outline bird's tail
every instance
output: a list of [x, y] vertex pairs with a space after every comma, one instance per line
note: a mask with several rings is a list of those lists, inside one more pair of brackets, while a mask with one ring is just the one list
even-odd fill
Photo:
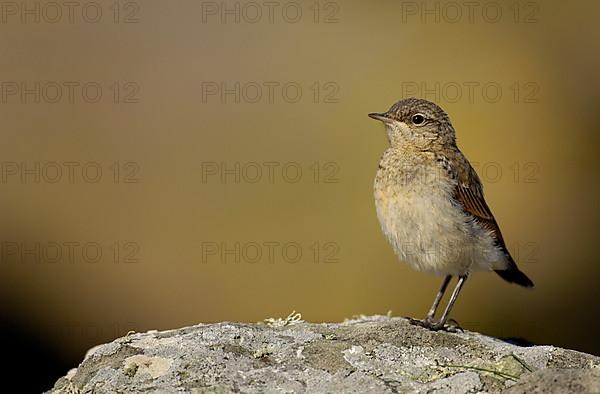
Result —
[[518, 268], [515, 262], [511, 258], [509, 264], [506, 269], [500, 270], [494, 270], [500, 277], [508, 282], [517, 284], [525, 287], [530, 288], [534, 287], [534, 283], [521, 271]]

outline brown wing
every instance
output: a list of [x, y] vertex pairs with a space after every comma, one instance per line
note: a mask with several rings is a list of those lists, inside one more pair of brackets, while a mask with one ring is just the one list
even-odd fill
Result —
[[454, 191], [454, 199], [461, 206], [464, 211], [472, 217], [475, 222], [488, 231], [493, 238], [496, 244], [505, 254], [508, 258], [508, 265], [506, 269], [494, 270], [498, 275], [508, 282], [516, 283], [522, 286], [529, 287], [534, 287], [533, 282], [522, 272], [518, 268], [507, 249], [498, 225], [495, 220], [491, 211], [485, 201], [483, 194], [483, 188], [480, 180], [475, 171], [461, 153], [458, 154], [459, 165], [455, 167], [453, 173], [458, 181]]
[[498, 247], [502, 249], [505, 254], [510, 255], [505, 244], [499, 227], [490, 209], [486, 203], [484, 197], [481, 182], [475, 171], [467, 160], [463, 158], [464, 164], [458, 167], [464, 170], [457, 173], [457, 184], [454, 191], [454, 198], [461, 206], [465, 212], [472, 216], [475, 221], [483, 228], [489, 231]]

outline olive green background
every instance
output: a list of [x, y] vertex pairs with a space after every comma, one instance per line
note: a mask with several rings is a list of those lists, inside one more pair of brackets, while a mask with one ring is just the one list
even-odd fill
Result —
[[[103, 13], [97, 24], [81, 18], [82, 1], [70, 23], [66, 14], [57, 23], [3, 14], [0, 37], [2, 161], [0, 299], [4, 325], [40, 342], [55, 358], [74, 366], [88, 348], [134, 330], [164, 329], [215, 321], [257, 321], [298, 311], [309, 321], [338, 321], [361, 313], [424, 317], [441, 280], [399, 263], [380, 232], [372, 197], [372, 180], [386, 142], [383, 127], [365, 114], [384, 110], [408, 93], [438, 102], [452, 117], [460, 146], [484, 180], [487, 199], [520, 266], [537, 284], [531, 291], [504, 282], [494, 274], [476, 274], [467, 282], [452, 316], [465, 327], [500, 337], [518, 337], [599, 354], [598, 324], [598, 155], [599, 49], [598, 4], [591, 2], [480, 2], [471, 18], [464, 6], [460, 17], [443, 3], [427, 3], [434, 14], [423, 13], [421, 2], [317, 2], [298, 2], [303, 17], [293, 24], [294, 8], [275, 7], [271, 23], [265, 6], [262, 17], [253, 23], [254, 11], [240, 3], [240, 17], [202, 14], [221, 2], [121, 2], [116, 24], [110, 2], [97, 2]], [[238, 81], [240, 94], [206, 94], [211, 87], [233, 89]], [[212, 247], [234, 249], [237, 242], [241, 254], [205, 254]], [[21, 97], [22, 84], [32, 90], [39, 81], [40, 103], [32, 92]], [[62, 86], [62, 98], [53, 102], [56, 85]], [[70, 259], [66, 243], [79, 243]], [[65, 83], [76, 83], [71, 101]], [[63, 257], [51, 263], [58, 243]], [[97, 248], [103, 253], [95, 263], [89, 261]], [[57, 165], [64, 171], [53, 184]], [[94, 85], [103, 89], [96, 103]], [[262, 96], [255, 100], [256, 86], [262, 87]], [[263, 256], [254, 261], [257, 243]], [[103, 174], [92, 183], [98, 166]], [[70, 182], [67, 166], [75, 169]], [[302, 256], [293, 263], [298, 246]], [[498, 7], [503, 14], [494, 22]]]

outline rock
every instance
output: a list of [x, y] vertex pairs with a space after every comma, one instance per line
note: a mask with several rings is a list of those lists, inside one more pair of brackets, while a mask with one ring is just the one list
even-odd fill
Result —
[[468, 393], [495, 392], [520, 393], [600, 393], [600, 357], [550, 346], [535, 346], [523, 347], [472, 332], [434, 332], [411, 324], [404, 318], [373, 316], [337, 323], [312, 324], [293, 318], [274, 320], [256, 324], [234, 323], [205, 324], [162, 332], [133, 333], [90, 350], [81, 364], [58, 381], [50, 393], [217, 393], [240, 392], [380, 392], [384, 393], [405, 392]]

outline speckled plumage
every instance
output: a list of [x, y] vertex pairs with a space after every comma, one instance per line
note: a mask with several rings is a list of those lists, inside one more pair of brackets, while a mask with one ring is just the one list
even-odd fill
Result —
[[[417, 270], [458, 276], [481, 270], [494, 270], [507, 280], [528, 286], [533, 285], [517, 268], [505, 245], [499, 228], [484, 199], [482, 185], [473, 168], [456, 145], [455, 132], [448, 116], [439, 106], [426, 100], [412, 98], [398, 101], [385, 114], [370, 114], [375, 118], [384, 122], [390, 145], [381, 157], [374, 184], [374, 194], [377, 213], [383, 232], [399, 258]], [[422, 124], [415, 124], [412, 118], [419, 114], [424, 120]]]
[[[411, 98], [396, 102], [385, 114], [372, 113], [368, 116], [384, 122], [390, 146], [384, 152], [379, 164], [374, 184], [374, 194], [377, 213], [383, 232], [399, 258], [417, 270], [433, 272], [445, 277], [425, 320], [410, 319], [414, 323], [435, 330], [445, 328], [451, 310], [469, 274], [475, 271], [495, 271], [505, 280], [527, 287], [533, 287], [533, 282], [519, 270], [506, 247], [499, 228], [484, 198], [482, 185], [475, 171], [456, 145], [455, 132], [448, 116], [439, 106], [426, 100]], [[452, 276], [459, 276], [458, 281], [441, 318], [436, 322], [434, 318], [439, 304]]]

